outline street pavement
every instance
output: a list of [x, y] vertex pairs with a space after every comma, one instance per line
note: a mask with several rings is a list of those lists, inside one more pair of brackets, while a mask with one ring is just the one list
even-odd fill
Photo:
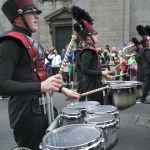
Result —
[[[150, 105], [146, 104], [142, 104], [137, 101], [137, 103], [133, 106], [127, 109], [123, 110], [119, 112], [120, 120], [120, 129], [118, 132], [118, 144], [112, 149], [115, 150], [150, 150]], [[13, 131], [10, 129], [8, 115], [8, 100], [2, 100], [4, 99], [0, 100], [0, 150], [11, 150], [11, 149], [16, 147], [16, 144], [13, 137]], [[53, 98], [54, 100], [54, 104], [57, 108], [59, 110], [66, 106], [66, 105], [71, 102], [65, 101], [65, 97], [61, 94], [57, 93], [55, 93]], [[148, 97], [149, 102], [150, 101], [150, 97]]]

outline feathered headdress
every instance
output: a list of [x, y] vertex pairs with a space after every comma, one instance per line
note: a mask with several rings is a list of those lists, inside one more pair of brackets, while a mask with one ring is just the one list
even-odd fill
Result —
[[[79, 32], [81, 31], [81, 29], [78, 23], [76, 23], [73, 25], [74, 31], [76, 31], [77, 32], [76, 37], [78, 38], [75, 40], [76, 45], [78, 46], [79, 43], [81, 44], [83, 40], [79, 34]], [[81, 46], [82, 46], [82, 45]]]
[[144, 29], [147, 35], [150, 36], [150, 26], [146, 25], [148, 26], [144, 27]]
[[143, 26], [142, 25], [138, 25], [136, 28], [137, 31], [140, 36], [146, 41], [148, 41], [148, 38]]
[[86, 39], [87, 36], [93, 34], [97, 34], [97, 33], [92, 26], [93, 24], [93, 20], [89, 14], [85, 10], [80, 8], [77, 6], [72, 6], [71, 9], [72, 15], [75, 20], [76, 20], [79, 25], [81, 32], [80, 30], [79, 34], [83, 40]]
[[139, 41], [138, 41], [134, 36], [131, 40], [136, 47], [140, 49], [141, 49], [141, 46]]

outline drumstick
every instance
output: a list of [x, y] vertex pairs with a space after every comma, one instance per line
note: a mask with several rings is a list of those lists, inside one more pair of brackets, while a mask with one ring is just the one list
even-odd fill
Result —
[[[62, 63], [60, 67], [59, 73], [58, 74], [62, 75], [62, 73], [66, 64], [66, 62], [67, 62], [70, 51], [70, 50], [73, 45], [74, 41], [76, 38], [75, 34], [74, 36], [73, 34], [72, 37], [67, 49], [66, 52], [65, 56]], [[52, 97], [54, 93], [54, 91], [52, 91], [50, 95]]]
[[126, 73], [124, 74], [117, 75], [113, 76], [110, 76], [114, 78], [120, 76], [128, 74]]
[[[93, 93], [95, 93], [99, 91], [101, 91], [108, 88], [108, 86], [107, 86], [100, 88], [90, 91], [80, 94], [79, 93], [80, 97], [83, 96], [89, 95]], [[66, 99], [66, 101], [68, 100], [70, 99]]]
[[118, 66], [122, 64], [122, 62], [120, 63], [110, 70], [110, 72], [117, 68]]

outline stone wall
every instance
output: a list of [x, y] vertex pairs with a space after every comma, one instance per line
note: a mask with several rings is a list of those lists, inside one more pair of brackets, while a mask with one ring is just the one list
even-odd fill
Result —
[[[33, 37], [39, 41], [44, 47], [52, 45], [52, 40], [53, 40], [50, 34], [50, 28], [49, 26], [50, 22], [48, 22], [43, 18], [51, 14], [64, 6], [69, 8], [73, 5], [77, 5], [83, 8], [87, 11], [88, 11], [94, 20], [94, 25], [93, 25], [96, 31], [98, 31], [99, 39], [99, 44], [97, 44], [103, 48], [104, 48], [107, 43], [111, 46], [109, 47], [115, 46], [119, 49], [121, 47], [123, 43], [128, 43], [131, 39], [134, 36], [138, 37], [135, 27], [139, 24], [145, 25], [150, 24], [150, 5], [149, 0], [145, 0], [143, 3], [143, 0], [81, 0], [34, 0], [35, 4], [44, 12], [40, 15], [39, 27], [39, 31], [37, 33], [33, 34]], [[0, 13], [0, 33], [11, 28], [10, 24], [1, 12]], [[0, 6], [1, 8], [2, 3], [6, 0], [1, 0]]]

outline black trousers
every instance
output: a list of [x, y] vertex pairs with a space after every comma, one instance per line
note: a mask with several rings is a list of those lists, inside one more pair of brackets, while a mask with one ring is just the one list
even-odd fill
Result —
[[[42, 139], [46, 133], [46, 129], [48, 128], [47, 116], [44, 120], [42, 117], [42, 115], [37, 115], [35, 120], [34, 119], [30, 120], [30, 123], [26, 124], [27, 123], [23, 124], [20, 124], [16, 125], [13, 132], [15, 140], [19, 148], [20, 147], [24, 147], [28, 148], [32, 150], [40, 150], [39, 147], [39, 145], [42, 141]], [[39, 116], [39, 119], [36, 118]]]
[[144, 76], [143, 89], [143, 96], [141, 97], [147, 97], [150, 90], [150, 74], [145, 74]]
[[[84, 90], [82, 86], [82, 77], [81, 77], [79, 78], [78, 79], [77, 92], [77, 93], [81, 94], [84, 93]], [[80, 101], [85, 101], [86, 97], [87, 96], [81, 96], [79, 100]]]
[[[84, 78], [83, 76], [82, 83], [84, 92], [86, 92], [97, 89], [97, 88], [101, 88], [102, 86], [102, 85], [101, 81], [98, 81], [97, 78]], [[97, 101], [102, 105], [104, 105], [103, 98], [103, 92], [101, 91], [97, 92], [96, 92], [92, 94], [88, 95], [87, 96], [88, 101]]]

